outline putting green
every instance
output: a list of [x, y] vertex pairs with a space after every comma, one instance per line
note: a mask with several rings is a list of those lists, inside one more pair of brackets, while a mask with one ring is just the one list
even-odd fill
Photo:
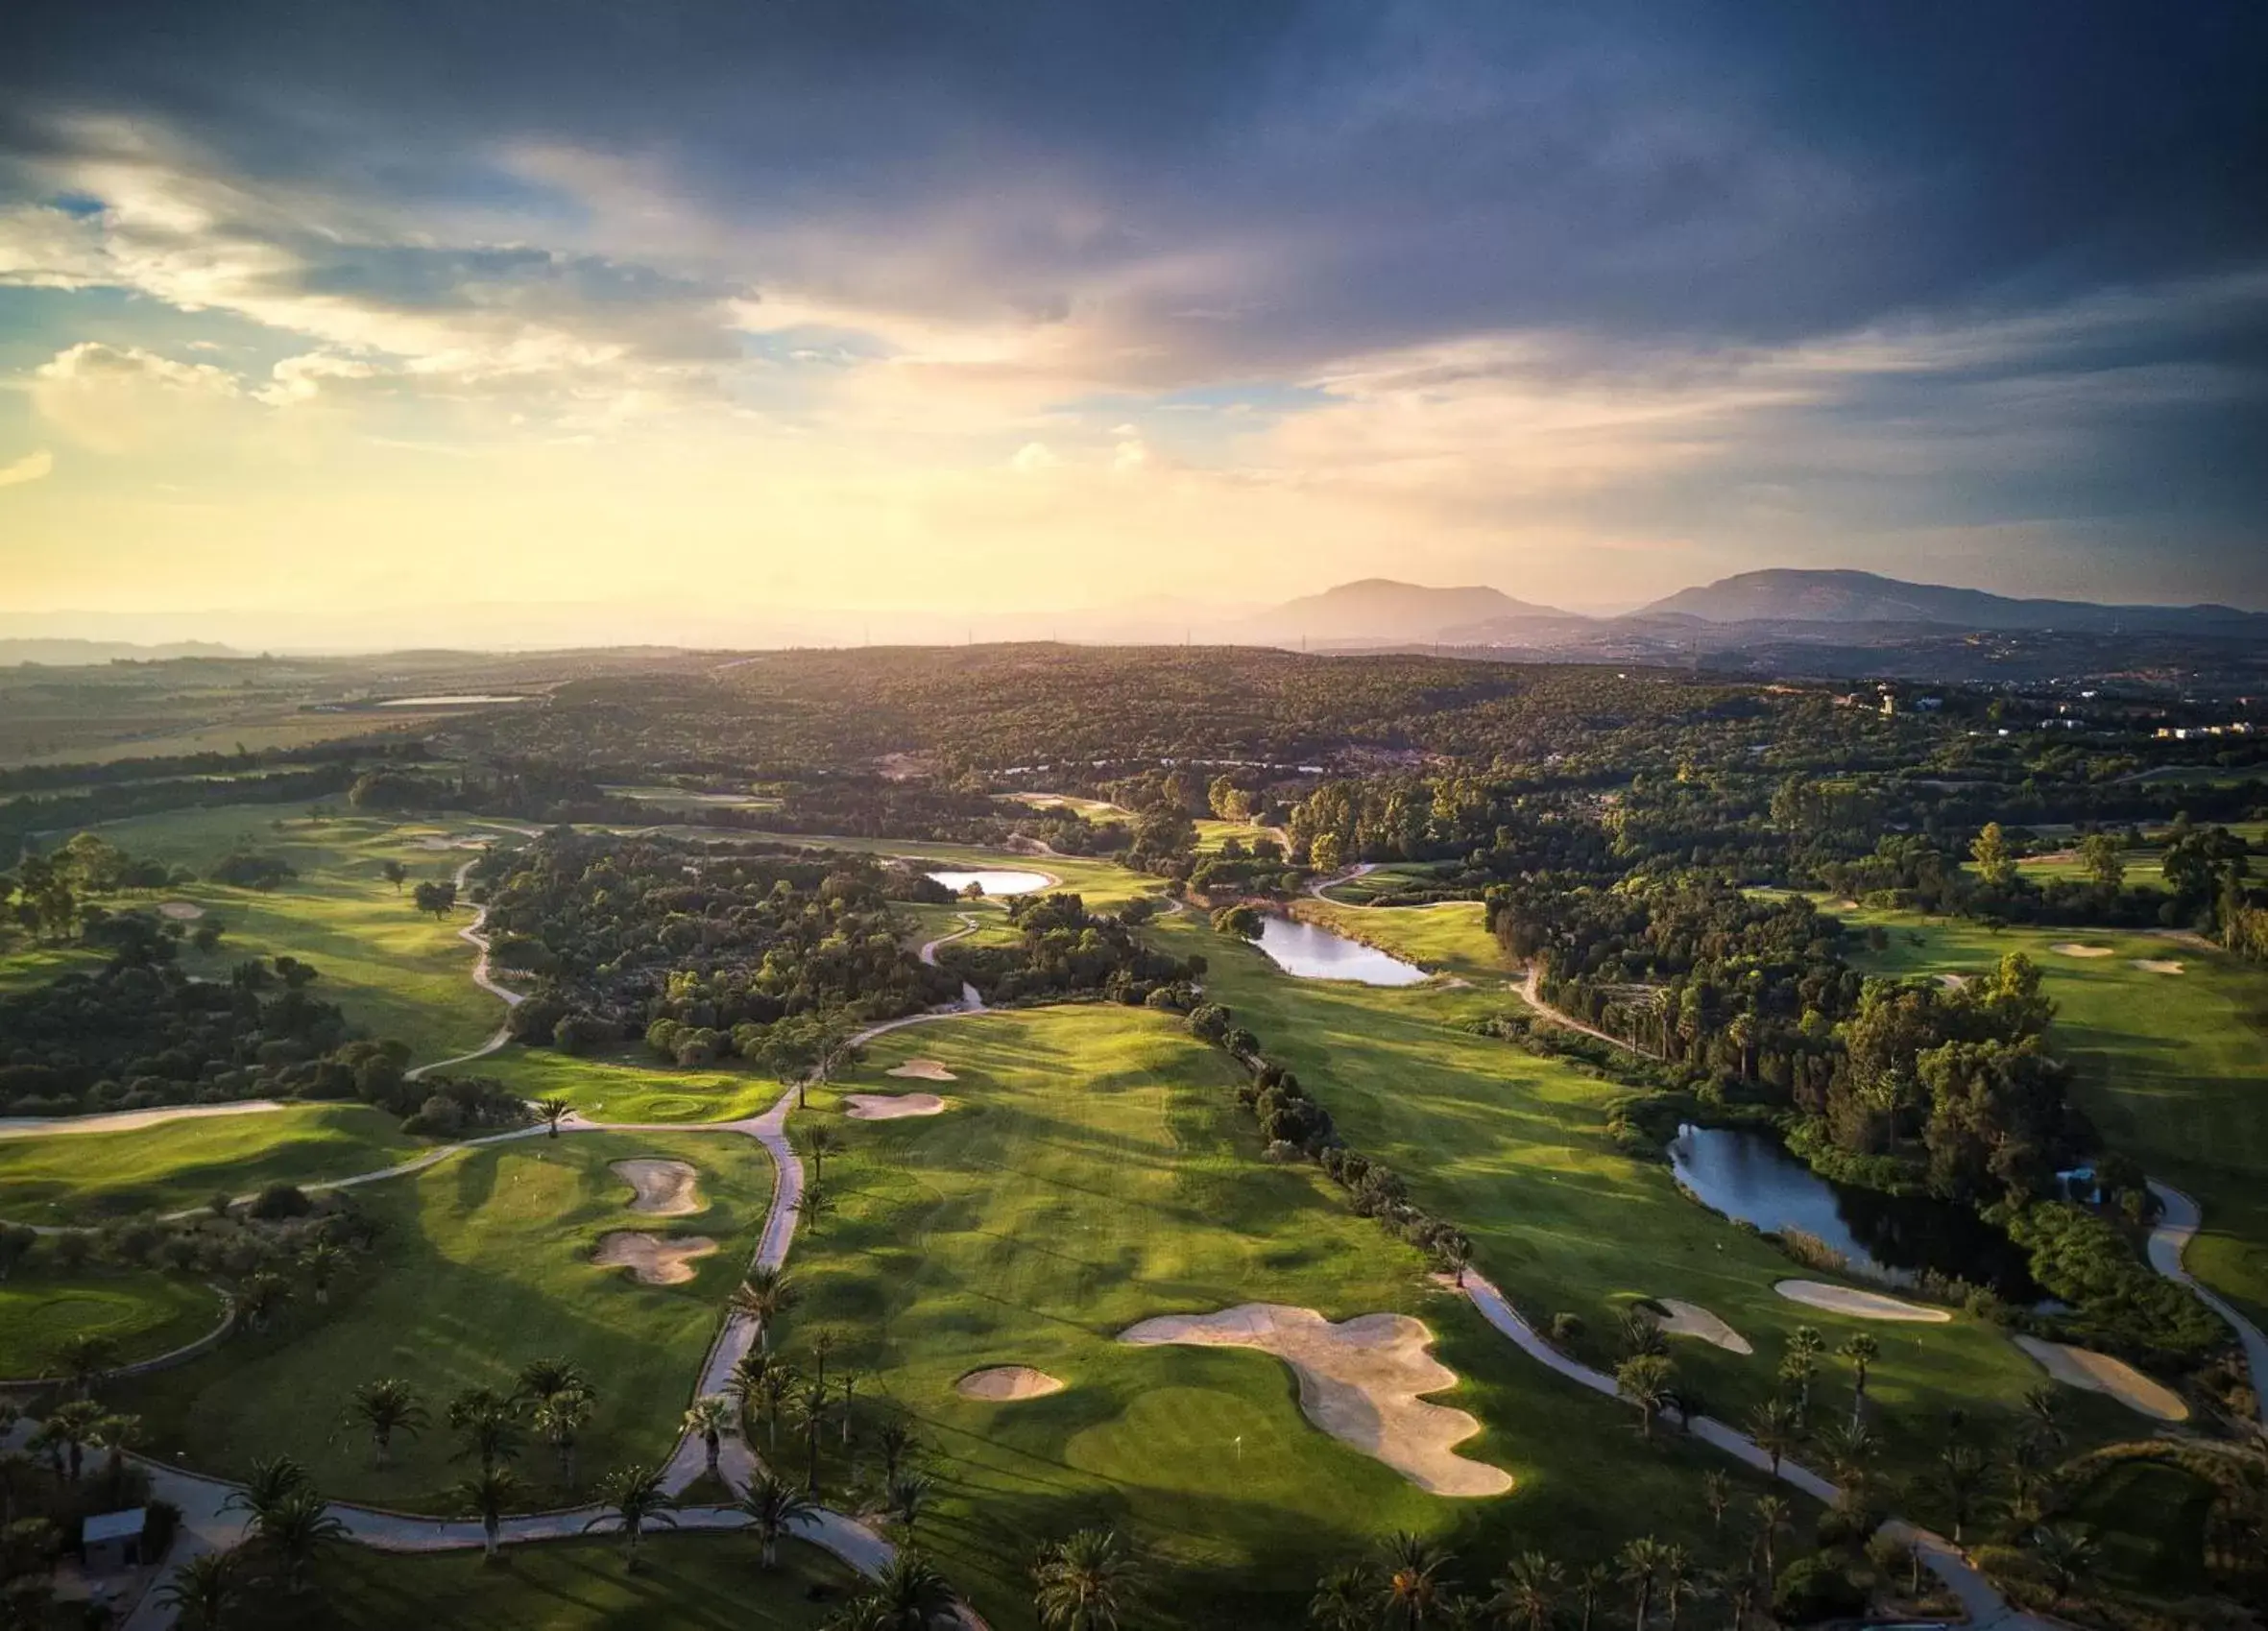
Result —
[[131, 1362], [166, 1353], [205, 1335], [217, 1325], [223, 1308], [217, 1294], [200, 1283], [145, 1270], [66, 1272], [46, 1258], [49, 1248], [42, 1246], [0, 1286], [0, 1379], [24, 1379], [49, 1374], [62, 1344], [81, 1334], [105, 1336], [116, 1344], [120, 1361]]
[[[1181, 1624], [1296, 1622], [1319, 1571], [1398, 1527], [1438, 1536], [1473, 1558], [1556, 1543], [1604, 1556], [1620, 1539], [1648, 1529], [1705, 1548], [1706, 1517], [1695, 1497], [1701, 1469], [1727, 1464], [1700, 1447], [1639, 1444], [1630, 1411], [1553, 1378], [1488, 1330], [1468, 1304], [1430, 1283], [1420, 1256], [1351, 1211], [1334, 1186], [1306, 1163], [1270, 1164], [1232, 1094], [1242, 1072], [1165, 1015], [1098, 1005], [984, 1014], [881, 1039], [838, 1091], [811, 1095], [815, 1111], [851, 1091], [890, 1091], [889, 1069], [918, 1055], [954, 1071], [953, 1114], [883, 1123], [800, 1113], [789, 1124], [801, 1140], [825, 1124], [847, 1147], [826, 1161], [824, 1185], [840, 1209], [797, 1242], [790, 1267], [807, 1293], [775, 1343], [799, 1364], [815, 1327], [838, 1337], [830, 1371], [859, 1370], [861, 1398], [888, 1397], [909, 1412], [940, 1476], [920, 1538], [995, 1625], [1029, 1624], [1027, 1570], [1035, 1538], [1096, 1522], [1139, 1533]], [[1423, 1319], [1459, 1385], [1428, 1401], [1471, 1412], [1484, 1426], [1457, 1452], [1512, 1474], [1514, 1493], [1484, 1500], [1435, 1497], [1305, 1419], [1293, 1376], [1280, 1360], [1254, 1350], [1120, 1344], [1119, 1332], [1156, 1314], [1209, 1312], [1254, 1300], [1315, 1307], [1335, 1320], [1386, 1311]], [[1028, 1365], [1065, 1382], [1063, 1391], [1006, 1403], [966, 1399], [956, 1386], [972, 1371]], [[827, 1487], [841, 1490], [849, 1471], [831, 1448]], [[802, 1466], [790, 1432], [778, 1458], [791, 1472]], [[871, 1453], [855, 1445], [851, 1456], [871, 1476]]]
[[526, 1098], [561, 1097], [591, 1119], [612, 1122], [707, 1122], [738, 1119], [767, 1110], [785, 1090], [777, 1080], [743, 1068], [679, 1069], [638, 1045], [605, 1057], [579, 1057], [547, 1049], [510, 1046], [476, 1063], [471, 1068], [498, 1078]]
[[[121, 1388], [123, 1405], [145, 1416], [155, 1445], [200, 1470], [241, 1475], [256, 1457], [286, 1451], [302, 1460], [326, 1494], [409, 1509], [430, 1509], [463, 1472], [441, 1416], [449, 1397], [473, 1385], [511, 1391], [519, 1366], [541, 1355], [573, 1359], [597, 1385], [601, 1403], [582, 1449], [585, 1483], [621, 1462], [656, 1459], [668, 1449], [727, 1297], [751, 1251], [771, 1191], [771, 1163], [760, 1144], [737, 1135], [575, 1135], [532, 1138], [455, 1155], [423, 1172], [356, 1192], [381, 1235], [323, 1308], [293, 1307], [270, 1332], [234, 1337], [214, 1354]], [[621, 1229], [710, 1236], [720, 1246], [683, 1285], [649, 1285], [589, 1261], [598, 1236]], [[421, 1438], [398, 1443], [390, 1469], [374, 1470], [366, 1438], [343, 1420], [351, 1388], [389, 1375], [409, 1380], [436, 1420]], [[629, 1192], [609, 1163], [646, 1155], [679, 1159], [697, 1166], [708, 1208], [696, 1218], [662, 1220], [628, 1211]], [[534, 1506], [565, 1500], [549, 1452], [532, 1444], [519, 1465]]]
[[395, 1118], [367, 1106], [321, 1104], [231, 1115], [185, 1118], [130, 1131], [0, 1137], [0, 1218], [36, 1224], [82, 1225], [140, 1212], [169, 1212], [202, 1206], [216, 1194], [241, 1195], [277, 1182], [306, 1184], [377, 1170], [411, 1158], [431, 1145], [398, 1131]]

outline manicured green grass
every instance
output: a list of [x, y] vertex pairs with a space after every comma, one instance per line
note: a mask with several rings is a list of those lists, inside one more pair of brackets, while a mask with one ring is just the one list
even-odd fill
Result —
[[60, 947], [39, 946], [19, 938], [11, 948], [0, 952], [0, 994], [45, 984], [71, 971], [90, 972], [103, 967], [109, 958], [97, 949], [77, 946]]
[[377, 1170], [407, 1159], [429, 1145], [398, 1131], [395, 1118], [368, 1106], [292, 1105], [279, 1111], [183, 1119], [134, 1130], [10, 1138], [0, 1134], [0, 1216], [24, 1223], [84, 1225], [144, 1211], [168, 1212], [201, 1206], [217, 1193], [243, 1194], [276, 1182], [304, 1184]]
[[641, 1546], [639, 1572], [626, 1571], [620, 1540], [611, 1537], [508, 1547], [493, 1566], [475, 1550], [425, 1555], [386, 1554], [348, 1545], [329, 1548], [314, 1571], [310, 1598], [263, 1603], [245, 1617], [247, 1631], [284, 1631], [308, 1624], [311, 1608], [325, 1625], [347, 1631], [395, 1631], [411, 1626], [440, 1631], [648, 1631], [660, 1627], [738, 1631], [800, 1631], [818, 1626], [860, 1588], [852, 1572], [825, 1553], [794, 1540], [784, 1543], [777, 1571], [762, 1571], [754, 1539], [734, 1533], [672, 1533], [657, 1524]]
[[[841, 1207], [791, 1259], [806, 1295], [776, 1345], [799, 1364], [815, 1327], [838, 1333], [831, 1376], [847, 1363], [864, 1375], [861, 1397], [891, 1400], [912, 1416], [941, 1482], [921, 1538], [996, 1626], [1030, 1624], [1025, 1571], [1036, 1544], [1087, 1522], [1121, 1525], [1151, 1552], [1177, 1625], [1295, 1624], [1319, 1571], [1400, 1527], [1435, 1535], [1458, 1550], [1476, 1583], [1516, 1546], [1559, 1547], [1587, 1559], [1648, 1528], [1707, 1548], [1697, 1479], [1717, 1458], [1696, 1447], [1639, 1444], [1631, 1412], [1554, 1378], [1488, 1330], [1465, 1302], [1431, 1284], [1420, 1256], [1353, 1211], [1313, 1166], [1268, 1163], [1232, 1093], [1242, 1072], [1165, 1015], [1089, 1005], [956, 1019], [881, 1039], [845, 1091], [937, 1091], [952, 1101], [943, 1115], [881, 1123], [801, 1114], [799, 1138], [825, 1122], [850, 1146], [827, 1162], [825, 1183]], [[1119, 1345], [1117, 1333], [1153, 1314], [1210, 1311], [1256, 1300], [1316, 1307], [1335, 1320], [1388, 1309], [1424, 1318], [1460, 1386], [1435, 1399], [1474, 1413], [1485, 1429], [1460, 1449], [1514, 1475], [1515, 1491], [1484, 1501], [1437, 1499], [1306, 1422], [1288, 1368], [1254, 1351]], [[1032, 1364], [1069, 1384], [1054, 1396], [1000, 1405], [960, 1399], [953, 1384], [973, 1368]], [[935, 1086], [888, 1078], [887, 1068], [914, 1055], [943, 1062], [957, 1080]], [[779, 1460], [799, 1470], [801, 1454], [784, 1438]]]
[[0, 1285], [0, 1379], [24, 1379], [48, 1374], [64, 1341], [81, 1334], [104, 1335], [116, 1343], [120, 1360], [131, 1362], [172, 1351], [212, 1331], [223, 1309], [216, 1293], [202, 1283], [147, 1270], [115, 1271], [93, 1269], [68, 1274], [50, 1256], [52, 1248], [44, 1243]]
[[526, 1099], [561, 1096], [591, 1119], [612, 1122], [705, 1122], [734, 1120], [767, 1110], [785, 1090], [779, 1082], [744, 1068], [678, 1069], [639, 1046], [603, 1057], [578, 1057], [548, 1049], [512, 1045], [467, 1067], [500, 1079]]
[[2069, 1517], [2096, 1534], [2102, 1576], [2121, 1586], [2156, 1593], [2184, 1595], [2205, 1588], [2204, 1539], [2208, 1514], [2216, 1495], [2211, 1483], [2185, 1470], [2163, 1462], [2119, 1462], [2106, 1469], [2074, 1503]]
[[[1757, 1355], [1744, 1358], [1691, 1340], [1672, 1344], [1678, 1367], [1717, 1413], [1736, 1421], [1773, 1391], [1774, 1363], [1798, 1325], [1814, 1325], [1836, 1346], [1857, 1331], [1870, 1330], [1882, 1348], [1870, 1383], [1896, 1469], [1910, 1472], [1933, 1452], [1935, 1425], [1951, 1406], [2012, 1417], [2040, 1374], [1992, 1325], [1961, 1315], [1945, 1326], [1892, 1326], [1847, 1319], [1795, 1305], [1773, 1292], [1774, 1282], [1802, 1272], [1767, 1244], [1679, 1194], [1667, 1166], [1623, 1156], [1605, 1136], [1605, 1111], [1622, 1091], [1567, 1062], [1545, 1060], [1458, 1028], [1460, 1021], [1519, 1006], [1509, 993], [1412, 988], [1387, 990], [1292, 979], [1259, 954], [1187, 920], [1158, 925], [1160, 943], [1208, 956], [1208, 995], [1226, 1004], [1332, 1113], [1345, 1140], [1404, 1175], [1415, 1202], [1472, 1235], [1478, 1265], [1538, 1325], [1561, 1310], [1578, 1314], [1589, 1331], [1579, 1352], [1610, 1369], [1617, 1314], [1639, 1297], [1683, 1297], [1718, 1313], [1753, 1343]], [[2069, 1409], [2083, 1438], [2124, 1430], [2114, 1406], [2074, 1393]], [[1844, 1368], [1833, 1364], [1819, 1388], [1828, 1409], [1848, 1399]], [[1536, 1389], [1569, 1385], [1537, 1374]]]
[[1003, 902], [998, 899], [942, 905], [902, 905], [896, 909], [908, 920], [908, 929], [902, 939], [909, 950], [917, 950], [923, 944], [957, 933], [965, 926], [960, 920], [964, 914], [976, 920], [976, 931], [953, 942], [960, 946], [1019, 945], [1023, 935], [1008, 919]]
[[[477, 1384], [509, 1391], [520, 1364], [542, 1355], [577, 1361], [600, 1389], [600, 1410], [583, 1444], [584, 1482], [623, 1462], [655, 1460], [667, 1451], [728, 1294], [751, 1253], [771, 1189], [771, 1164], [759, 1144], [736, 1135], [579, 1135], [533, 1138], [459, 1154], [422, 1173], [356, 1192], [381, 1232], [374, 1251], [356, 1264], [326, 1308], [295, 1307], [269, 1332], [236, 1337], [214, 1354], [119, 1389], [125, 1406], [145, 1416], [155, 1446], [193, 1468], [240, 1475], [256, 1457], [287, 1452], [302, 1460], [327, 1494], [399, 1507], [431, 1508], [464, 1471], [441, 1416], [449, 1397]], [[365, 1438], [343, 1420], [351, 1388], [389, 1375], [408, 1380], [431, 1409], [436, 1425], [398, 1449], [391, 1469], [374, 1469]], [[613, 1229], [713, 1237], [718, 1253], [694, 1262], [695, 1278], [681, 1285], [649, 1285], [588, 1260], [598, 1235]], [[607, 1167], [612, 1161], [654, 1154], [696, 1164], [707, 1211], [661, 1219], [629, 1211], [630, 1188]], [[565, 1500], [550, 1454], [534, 1445], [519, 1464], [537, 1506]]]
[[[2268, 1320], [2268, 971], [2192, 940], [2117, 931], [2012, 928], [1996, 932], [1971, 922], [1862, 911], [1838, 914], [1857, 928], [1880, 925], [1890, 938], [1879, 953], [1859, 946], [1852, 960], [1870, 971], [1899, 973], [1984, 972], [2008, 951], [2023, 951], [2044, 971], [2044, 990], [2060, 1005], [2054, 1034], [2078, 1069], [2077, 1094], [2110, 1146], [2136, 1157], [2149, 1172], [2195, 1196], [2205, 1208], [2205, 1227], [2186, 1256], [2191, 1271], [2248, 1308], [2256, 1320]], [[2080, 958], [2054, 949], [2061, 945], [2110, 947], [2111, 956]], [[2144, 961], [2180, 963], [2180, 974], [2156, 972], [2135, 966]]]
[[1478, 901], [1398, 907], [1353, 907], [1309, 899], [1294, 903], [1293, 914], [1432, 971], [1445, 971], [1473, 981], [1502, 982], [1513, 973], [1501, 948], [1484, 926], [1484, 906]]
[[[416, 882], [449, 878], [475, 851], [429, 849], [423, 841], [460, 835], [510, 837], [459, 823], [446, 826], [357, 816], [310, 818], [305, 804], [185, 810], [109, 824], [100, 834], [133, 853], [188, 867], [203, 876], [238, 843], [287, 861], [300, 875], [272, 891], [257, 892], [204, 883], [167, 894], [205, 908], [228, 931], [220, 947], [208, 956], [184, 948], [182, 966], [198, 975], [219, 976], [244, 956], [289, 954], [313, 964], [322, 975], [314, 994], [335, 1002], [374, 1036], [402, 1040], [422, 1062], [454, 1055], [476, 1046], [500, 1024], [504, 1006], [469, 980], [474, 950], [456, 936], [470, 915], [463, 907], [445, 922], [415, 912], [409, 900]], [[388, 859], [402, 862], [410, 876], [398, 894], [379, 871]]]
[[1363, 905], [1383, 895], [1409, 888], [1422, 887], [1437, 880], [1439, 869], [1430, 864], [1410, 863], [1384, 865], [1369, 873], [1330, 885], [1322, 892], [1325, 899], [1344, 904]]

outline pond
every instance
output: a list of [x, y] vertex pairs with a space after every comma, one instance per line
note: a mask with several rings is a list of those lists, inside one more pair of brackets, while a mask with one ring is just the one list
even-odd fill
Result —
[[2035, 1304], [2043, 1294], [2027, 1273], [2026, 1255], [2003, 1235], [1964, 1207], [1927, 1197], [1901, 1197], [1831, 1182], [1818, 1175], [1770, 1135], [1743, 1129], [1684, 1127], [1668, 1149], [1678, 1181], [1713, 1209], [1770, 1233], [1800, 1229], [1846, 1256], [1854, 1274], [1897, 1285], [1913, 1285], [1924, 1268], [1989, 1286], [2013, 1303]]
[[483, 694], [448, 694], [388, 699], [377, 705], [383, 708], [430, 708], [513, 704], [531, 700], [523, 695]]
[[1298, 977], [1349, 981], [1382, 987], [1407, 986], [1428, 979], [1426, 971], [1319, 925], [1272, 913], [1262, 916], [1261, 950], [1285, 971]]
[[925, 875], [958, 895], [973, 883], [978, 885], [986, 897], [1010, 896], [1030, 893], [1049, 887], [1050, 879], [1045, 875], [1033, 872], [1009, 870], [938, 870]]

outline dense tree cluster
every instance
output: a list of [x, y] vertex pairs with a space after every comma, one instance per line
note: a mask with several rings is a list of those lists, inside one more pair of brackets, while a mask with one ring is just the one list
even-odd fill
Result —
[[95, 834], [81, 832], [51, 853], [22, 857], [12, 874], [0, 872], [0, 903], [18, 927], [36, 941], [53, 944], [68, 941], [106, 914], [94, 899], [126, 893], [155, 891], [190, 880], [188, 874], [154, 861], [133, 857]]
[[976, 985], [991, 1003], [1003, 1004], [1092, 995], [1122, 1003], [1142, 1005], [1157, 994], [1185, 990], [1205, 971], [1202, 957], [1176, 958], [1149, 947], [1124, 917], [1088, 912], [1081, 897], [1071, 892], [1010, 897], [1005, 908], [1021, 938], [1012, 946], [948, 945], [940, 948], [939, 961], [950, 976]]

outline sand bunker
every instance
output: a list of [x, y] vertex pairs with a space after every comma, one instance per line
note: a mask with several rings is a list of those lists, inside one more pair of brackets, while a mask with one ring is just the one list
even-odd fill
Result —
[[1966, 988], [1969, 981], [1970, 976], [1955, 972], [1941, 972], [1937, 977], [1942, 987], [1949, 991], [1960, 991]]
[[416, 839], [413, 847], [423, 850], [439, 851], [486, 848], [488, 840], [474, 836], [452, 837], [444, 835], [428, 834]]
[[2162, 974], [2179, 975], [2185, 972], [2185, 966], [2182, 961], [2155, 959], [2134, 959], [2131, 966], [2140, 971]]
[[913, 1059], [884, 1072], [890, 1077], [946, 1082], [958, 1080], [954, 1073], [939, 1062], [929, 1059]]
[[2059, 1381], [2082, 1389], [2111, 1396], [2138, 1413], [2164, 1422], [2184, 1422], [2190, 1413], [2184, 1402], [2171, 1390], [2115, 1357], [2101, 1353], [2019, 1334], [2012, 1340]]
[[1880, 1294], [1806, 1280], [1793, 1279], [1776, 1283], [1774, 1288], [1779, 1295], [1807, 1306], [1858, 1318], [1922, 1323], [1948, 1323], [1953, 1316], [1945, 1309], [1923, 1307]]
[[1028, 1366], [1001, 1366], [975, 1371], [961, 1378], [955, 1384], [955, 1391], [963, 1398], [996, 1403], [1018, 1402], [1046, 1396], [1062, 1391], [1066, 1384], [1058, 1379]]
[[205, 916], [205, 909], [191, 902], [180, 900], [162, 902], [157, 908], [158, 912], [167, 919], [185, 922], [198, 920]]
[[691, 1280], [695, 1275], [689, 1261], [716, 1253], [716, 1241], [704, 1236], [665, 1237], [642, 1232], [610, 1232], [600, 1237], [591, 1259], [594, 1265], [607, 1268], [629, 1267], [639, 1283], [650, 1284], [678, 1284]]
[[2059, 954], [2079, 958], [2103, 958], [2114, 955], [2114, 948], [2110, 947], [2084, 945], [2066, 942], [2053, 945], [2050, 949]]
[[706, 1209], [698, 1190], [698, 1169], [686, 1162], [657, 1158], [641, 1158], [612, 1162], [609, 1168], [636, 1191], [627, 1210], [645, 1214], [663, 1216], [688, 1215]]
[[846, 1115], [850, 1119], [881, 1120], [939, 1115], [945, 1107], [944, 1101], [936, 1095], [928, 1093], [885, 1094], [854, 1093], [845, 1096]]
[[1298, 1377], [1301, 1408], [1311, 1422], [1333, 1436], [1393, 1468], [1423, 1490], [1447, 1497], [1485, 1497], [1512, 1489], [1512, 1477], [1497, 1467], [1462, 1458], [1452, 1448], [1481, 1430], [1479, 1422], [1465, 1411], [1425, 1403], [1420, 1396], [1457, 1385], [1458, 1376], [1427, 1352], [1433, 1333], [1416, 1319], [1394, 1313], [1369, 1313], [1334, 1326], [1314, 1309], [1249, 1303], [1204, 1316], [1174, 1315], [1146, 1320], [1121, 1333], [1119, 1341], [1139, 1345], [1177, 1344], [1255, 1347], [1288, 1362]]
[[1657, 1322], [1663, 1333], [1693, 1337], [1738, 1355], [1747, 1355], [1754, 1353], [1751, 1344], [1720, 1317], [1700, 1306], [1675, 1299], [1653, 1299], [1667, 1314]]

